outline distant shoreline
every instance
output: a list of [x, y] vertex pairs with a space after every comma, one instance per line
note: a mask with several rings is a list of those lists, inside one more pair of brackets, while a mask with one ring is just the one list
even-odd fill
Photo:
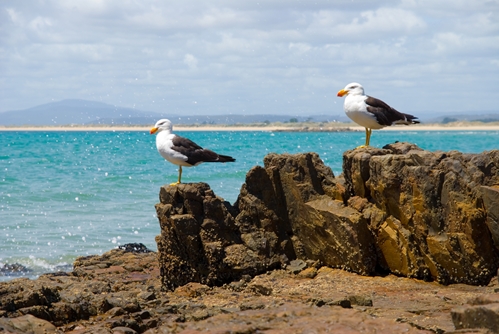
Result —
[[[254, 125], [250, 124], [246, 125], [175, 125], [173, 130], [182, 131], [247, 131], [270, 132], [339, 132], [364, 131], [364, 128], [352, 123], [338, 123], [323, 125], [306, 123], [308, 124], [299, 123], [290, 125], [289, 123], [285, 125]], [[495, 123], [491, 124], [486, 124], [478, 122], [454, 122], [456, 123], [442, 124], [437, 123], [431, 124], [422, 124], [407, 126], [394, 126], [385, 128], [380, 131], [492, 131], [499, 130], [499, 124]], [[125, 131], [148, 132], [152, 126], [118, 126], [96, 125], [94, 126], [0, 126], [0, 132], [5, 131], [106, 131]]]

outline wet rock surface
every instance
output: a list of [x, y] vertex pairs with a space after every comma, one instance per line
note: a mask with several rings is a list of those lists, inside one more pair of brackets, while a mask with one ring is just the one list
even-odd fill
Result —
[[344, 155], [344, 173], [336, 178], [315, 153], [292, 155], [271, 154], [264, 158], [264, 167], [256, 166], [249, 171], [239, 197], [233, 205], [220, 198], [204, 183], [162, 187], [156, 208], [162, 233], [157, 237], [158, 253], [151, 252], [140, 244], [128, 244], [98, 256], [81, 257], [75, 261], [73, 271], [47, 274], [34, 281], [22, 278], [0, 283], [0, 332], [16, 333], [319, 333], [328, 331], [342, 333], [492, 333], [498, 332], [499, 286], [497, 282], [499, 226], [498, 216], [499, 151], [470, 154], [455, 152], [426, 152], [412, 144], [394, 143], [381, 149], [369, 148], [347, 151]]
[[0, 276], [23, 276], [31, 273], [33, 271], [32, 270], [21, 264], [15, 263], [11, 263], [13, 264], [5, 264], [0, 267]]

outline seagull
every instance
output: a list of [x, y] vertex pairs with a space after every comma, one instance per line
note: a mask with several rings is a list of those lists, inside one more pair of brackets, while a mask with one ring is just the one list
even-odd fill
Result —
[[338, 98], [346, 95], [344, 103], [344, 108], [346, 115], [356, 123], [364, 127], [366, 132], [366, 144], [358, 147], [365, 147], [369, 146], [372, 129], [378, 129], [397, 124], [402, 124], [407, 125], [421, 123], [416, 116], [399, 112], [382, 101], [373, 97], [365, 95], [363, 86], [355, 82], [349, 84], [337, 93]]
[[156, 146], [158, 151], [163, 158], [172, 163], [179, 166], [179, 172], [178, 181], [169, 185], [176, 185], [181, 183], [182, 166], [189, 167], [195, 166], [205, 162], [233, 162], [236, 160], [230, 156], [220, 155], [208, 149], [203, 148], [187, 138], [182, 137], [172, 133], [172, 124], [170, 120], [166, 119], [160, 119], [150, 131], [150, 135], [157, 133], [156, 140]]

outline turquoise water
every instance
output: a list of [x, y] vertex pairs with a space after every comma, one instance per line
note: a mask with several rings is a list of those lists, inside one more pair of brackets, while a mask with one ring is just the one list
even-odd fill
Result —
[[[18, 263], [33, 270], [28, 277], [36, 277], [39, 273], [69, 268], [77, 256], [100, 254], [125, 243], [142, 243], [151, 249], [156, 249], [154, 238], [160, 232], [154, 206], [158, 201], [159, 187], [177, 180], [177, 167], [163, 160], [155, 149], [155, 137], [145, 132], [0, 132], [0, 265]], [[204, 164], [191, 168], [184, 168], [182, 182], [207, 182], [218, 196], [234, 203], [249, 169], [256, 165], [262, 165], [264, 156], [272, 152], [280, 153], [317, 152], [337, 176], [341, 171], [343, 151], [364, 144], [364, 132], [326, 133], [251, 132], [177, 132], [203, 146], [237, 158], [236, 163], [218, 164]], [[409, 141], [429, 150], [476, 152], [499, 149], [499, 131], [415, 131], [411, 132], [374, 131], [371, 141], [372, 145], [378, 147], [397, 141]], [[12, 277], [0, 276], [1, 281]]]

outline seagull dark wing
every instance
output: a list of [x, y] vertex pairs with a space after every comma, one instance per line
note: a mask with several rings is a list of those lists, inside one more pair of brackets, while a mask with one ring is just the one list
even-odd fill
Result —
[[373, 114], [376, 118], [378, 123], [385, 126], [389, 126], [396, 123], [401, 124], [407, 124], [420, 123], [415, 116], [408, 114], [402, 113], [391, 107], [384, 102], [378, 99], [368, 96], [365, 102], [367, 105], [367, 111]]
[[203, 162], [223, 162], [234, 161], [234, 159], [223, 159], [231, 157], [221, 156], [214, 152], [208, 149], [203, 148], [192, 141], [190, 139], [178, 136], [175, 136], [172, 140], [172, 149], [178, 152], [187, 157], [187, 162], [191, 165], [196, 165]]

